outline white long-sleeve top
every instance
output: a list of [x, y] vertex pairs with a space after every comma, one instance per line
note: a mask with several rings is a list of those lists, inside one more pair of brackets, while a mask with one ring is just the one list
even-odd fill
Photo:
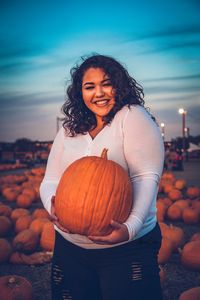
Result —
[[[160, 131], [157, 125], [152, 119], [150, 115], [142, 106], [136, 105], [131, 105], [131, 107], [125, 106], [119, 111], [115, 115], [111, 123], [105, 126], [93, 140], [89, 133], [84, 135], [80, 134], [74, 137], [70, 137], [62, 127], [58, 132], [53, 143], [48, 159], [45, 175], [40, 187], [40, 193], [41, 199], [46, 210], [50, 213], [51, 203], [51, 198], [56, 192], [57, 186], [62, 175], [66, 168], [74, 161], [84, 156], [100, 156], [103, 148], [108, 148], [108, 159], [115, 161], [123, 167], [129, 174], [133, 187], [133, 205], [132, 210], [128, 218], [124, 224], [127, 226], [129, 234], [129, 241], [136, 239], [144, 235], [153, 229], [156, 223], [156, 200], [158, 189], [158, 184], [163, 171], [164, 153], [164, 146]], [[94, 243], [85, 236], [77, 234], [69, 234], [62, 231], [55, 227], [65, 239], [81, 247], [89, 249], [92, 248], [106, 248], [115, 246], [120, 244], [108, 245], [102, 245]]]

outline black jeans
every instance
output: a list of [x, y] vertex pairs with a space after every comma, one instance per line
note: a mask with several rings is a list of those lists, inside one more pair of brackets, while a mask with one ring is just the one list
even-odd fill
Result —
[[162, 300], [162, 292], [160, 284], [159, 269], [157, 262], [157, 257], [161, 242], [161, 235], [159, 226], [157, 223], [155, 228], [143, 237], [122, 245], [105, 249], [83, 249], [67, 241], [56, 231], [56, 238], [52, 266], [51, 282], [52, 286], [52, 300], [70, 299], [77, 300], [146, 300], [150, 298], [156, 300]]

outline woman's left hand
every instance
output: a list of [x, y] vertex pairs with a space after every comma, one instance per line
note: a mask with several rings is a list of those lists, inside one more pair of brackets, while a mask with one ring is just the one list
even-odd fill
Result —
[[113, 220], [110, 223], [113, 228], [112, 232], [109, 234], [105, 236], [88, 236], [89, 239], [98, 244], [114, 244], [123, 242], [128, 240], [129, 238], [129, 234], [126, 225], [119, 223]]

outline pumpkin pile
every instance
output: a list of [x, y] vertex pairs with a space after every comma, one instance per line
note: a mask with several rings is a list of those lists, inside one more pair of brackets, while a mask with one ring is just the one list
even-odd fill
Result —
[[[53, 223], [51, 223], [49, 214], [43, 207], [39, 197], [39, 187], [44, 175], [44, 168], [38, 168], [23, 172], [23, 175], [8, 175], [1, 178], [1, 193], [5, 202], [0, 202], [0, 263], [11, 262], [11, 263], [32, 265], [33, 264], [43, 264], [51, 261], [53, 248], [54, 248], [55, 234]], [[44, 226], [48, 223], [47, 227]]]
[[107, 151], [105, 148], [102, 153], [101, 157], [93, 156], [87, 156], [77, 160], [70, 165], [63, 174], [56, 191], [55, 206], [55, 211], [60, 223], [72, 233], [76, 233], [84, 235], [105, 235], [110, 233], [112, 229], [110, 222], [112, 219], [118, 222], [123, 223], [127, 218], [130, 212], [132, 205], [132, 187], [130, 179], [127, 172], [118, 164], [115, 162], [107, 159]]
[[[200, 271], [200, 231], [192, 235], [190, 239], [188, 240], [183, 229], [180, 224], [189, 225], [198, 225], [200, 221], [200, 188], [196, 186], [187, 186], [186, 180], [180, 179], [176, 179], [174, 173], [170, 172], [164, 172], [159, 185], [159, 191], [157, 201], [157, 218], [160, 226], [162, 237], [162, 242], [158, 257], [158, 262], [164, 270], [166, 264], [169, 262], [174, 252], [179, 255], [179, 260], [183, 267], [189, 270], [196, 271]], [[200, 287], [195, 287], [195, 288], [184, 292], [180, 296], [179, 300], [188, 299], [200, 299]], [[174, 225], [171, 223], [179, 224], [179, 226]]]

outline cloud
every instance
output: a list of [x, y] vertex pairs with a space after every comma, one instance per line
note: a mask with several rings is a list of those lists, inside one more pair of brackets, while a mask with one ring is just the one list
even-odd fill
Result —
[[62, 105], [63, 101], [64, 103], [63, 96], [61, 95], [49, 93], [34, 93], [30, 94], [12, 93], [2, 93], [0, 96], [1, 113], [5, 113], [11, 111], [15, 112], [17, 111], [18, 113], [23, 110], [28, 110], [31, 108], [39, 108], [43, 106], [54, 104]]
[[169, 37], [177, 35], [189, 35], [200, 34], [200, 25], [190, 25], [192, 26], [170, 27], [168, 28], [163, 30], [151, 32], [147, 33], [149, 34], [140, 35], [138, 38], [138, 40], [142, 39], [155, 38], [165, 37]]
[[166, 81], [186, 80], [195, 79], [200, 79], [200, 74], [190, 74], [192, 75], [179, 76], [167, 77], [155, 78], [149, 79], [151, 78], [147, 79], [142, 80], [145, 82], [151, 82]]
[[192, 41], [187, 41], [176, 43], [171, 42], [166, 45], [162, 46], [157, 46], [153, 49], [152, 49], [145, 51], [141, 51], [140, 54], [152, 54], [166, 51], [178, 49], [187, 48], [199, 48], [200, 46], [200, 42], [199, 40], [196, 40]]

